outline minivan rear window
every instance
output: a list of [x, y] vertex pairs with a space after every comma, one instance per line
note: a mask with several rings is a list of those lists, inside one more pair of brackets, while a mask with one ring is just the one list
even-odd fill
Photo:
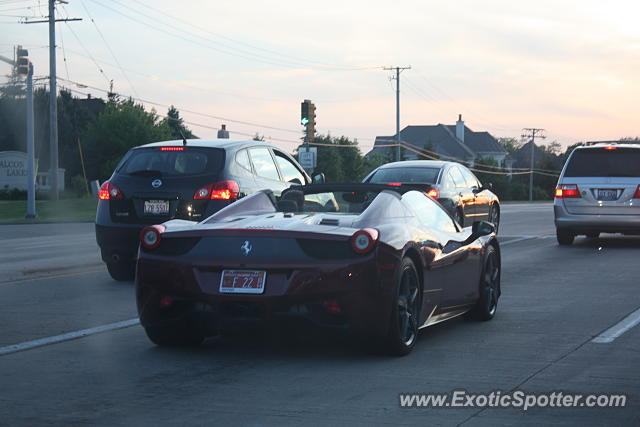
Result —
[[185, 176], [198, 175], [218, 172], [223, 166], [224, 151], [220, 149], [184, 147], [153, 147], [133, 150], [124, 163], [119, 169], [119, 173], [134, 175]]
[[581, 149], [574, 151], [566, 168], [564, 176], [569, 177], [640, 177], [640, 149], [632, 148], [616, 147], [612, 149], [599, 148]]
[[441, 168], [420, 167], [403, 167], [401, 168], [382, 168], [375, 172], [368, 182], [373, 183], [390, 183], [394, 182], [407, 183], [418, 183], [435, 184]]

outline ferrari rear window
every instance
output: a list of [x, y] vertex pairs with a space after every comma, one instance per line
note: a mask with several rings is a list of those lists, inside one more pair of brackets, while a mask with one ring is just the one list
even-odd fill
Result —
[[132, 150], [123, 165], [119, 168], [118, 173], [133, 175], [154, 174], [164, 176], [185, 176], [198, 175], [218, 172], [223, 164], [224, 151], [219, 149], [215, 149], [184, 147], [156, 147]]
[[405, 183], [435, 184], [441, 168], [425, 167], [409, 167], [397, 168], [382, 168], [375, 172], [368, 182], [373, 183], [390, 183], [394, 182]]
[[310, 213], [319, 212], [327, 212], [341, 214], [360, 214], [367, 208], [379, 193], [378, 191], [341, 191], [303, 194], [299, 191], [289, 191], [284, 193], [282, 198], [278, 202], [278, 206], [279, 210], [287, 210]]
[[605, 148], [598, 148], [582, 149], [574, 151], [566, 168], [564, 176], [569, 177], [640, 177], [640, 149], [613, 146]]

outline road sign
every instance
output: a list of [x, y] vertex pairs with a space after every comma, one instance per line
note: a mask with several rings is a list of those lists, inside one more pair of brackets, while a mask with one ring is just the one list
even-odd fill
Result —
[[298, 151], [299, 153], [299, 162], [301, 166], [305, 169], [314, 169], [317, 165], [317, 147], [299, 147]]

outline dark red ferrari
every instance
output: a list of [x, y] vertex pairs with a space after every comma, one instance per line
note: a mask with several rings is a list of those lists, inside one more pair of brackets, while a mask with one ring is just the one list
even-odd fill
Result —
[[494, 317], [500, 293], [500, 251], [493, 224], [478, 221], [468, 228], [461, 228], [441, 206], [423, 193], [408, 186], [395, 187], [372, 184], [318, 184], [291, 188], [277, 198], [268, 189], [245, 197], [199, 223], [177, 219], [142, 230], [136, 277], [137, 304], [140, 318], [150, 340], [159, 345], [198, 345], [206, 338], [234, 329], [257, 325], [277, 327], [281, 322], [350, 330], [382, 345], [392, 354], [405, 355], [414, 347], [419, 329], [467, 313], [480, 320], [488, 320]]

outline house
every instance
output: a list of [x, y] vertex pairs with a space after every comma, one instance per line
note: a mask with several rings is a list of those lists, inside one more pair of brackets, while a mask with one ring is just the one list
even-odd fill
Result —
[[[402, 148], [402, 158], [406, 160], [427, 159], [414, 151], [421, 151], [428, 155], [435, 153], [444, 160], [465, 161], [471, 164], [477, 159], [491, 157], [502, 165], [508, 153], [489, 132], [474, 132], [464, 124], [461, 114], [455, 125], [446, 125], [442, 124], [421, 126], [407, 126], [400, 131], [400, 141], [407, 146]], [[391, 136], [377, 136], [373, 148], [367, 155], [376, 154], [390, 155], [392, 159], [395, 147], [384, 147], [385, 145], [394, 144], [396, 139], [395, 135]]]

